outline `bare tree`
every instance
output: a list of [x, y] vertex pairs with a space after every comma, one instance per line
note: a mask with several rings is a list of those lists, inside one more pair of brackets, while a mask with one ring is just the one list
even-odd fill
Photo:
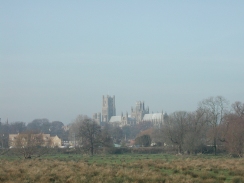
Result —
[[[79, 138], [81, 137], [79, 135], [80, 131], [80, 127], [81, 127], [84, 120], [89, 118], [87, 117], [89, 116], [83, 115], [78, 115], [76, 119], [69, 125], [69, 140], [72, 141], [77, 141], [73, 143], [77, 143], [78, 144], [80, 140]], [[75, 146], [77, 145], [75, 144], [74, 144]]]
[[188, 113], [184, 111], [180, 111], [176, 112], [172, 113], [174, 114], [169, 115], [168, 119], [165, 121], [165, 125], [163, 127], [163, 132], [167, 139], [168, 139], [169, 143], [172, 143], [173, 145], [177, 145], [178, 149], [178, 153], [182, 153], [183, 149], [182, 148], [184, 143], [184, 139], [187, 132], [188, 123], [187, 119], [188, 115]]
[[109, 133], [114, 143], [119, 144], [123, 141], [124, 137], [123, 131], [120, 127], [109, 124], [105, 124], [104, 129], [103, 127], [103, 131], [107, 131], [108, 135]]
[[38, 157], [46, 153], [47, 152], [47, 148], [50, 144], [50, 139], [44, 139], [44, 138], [43, 134], [39, 133], [40, 134], [34, 134], [33, 132], [29, 131], [28, 132], [22, 133], [17, 135], [11, 139], [10, 138], [10, 143], [13, 148], [14, 153], [18, 156], [22, 156], [26, 159], [29, 159], [33, 157], [34, 156], [38, 156]]
[[166, 143], [165, 136], [162, 129], [154, 128], [153, 129], [153, 130], [151, 134], [152, 142], [156, 144], [157, 146], [161, 146], [164, 145], [165, 141]]
[[199, 110], [196, 111], [188, 114], [187, 121], [188, 119], [186, 134], [184, 137], [184, 149], [192, 154], [193, 153], [202, 152], [202, 147], [204, 146], [206, 138], [206, 133], [207, 127], [204, 111], [199, 109]]
[[224, 116], [226, 112], [227, 106], [228, 103], [226, 99], [221, 96], [216, 96], [218, 97], [211, 97], [207, 99], [206, 99], [199, 103], [199, 109], [204, 111], [206, 117], [206, 121], [211, 127], [209, 135], [211, 142], [212, 140], [212, 145], [214, 149], [214, 153], [216, 156], [217, 150], [218, 131], [218, 125], [222, 123], [224, 119]]
[[153, 123], [152, 123], [149, 121], [145, 121], [141, 122], [135, 125], [131, 126], [130, 127], [130, 138], [136, 138], [138, 134], [142, 131], [149, 129], [153, 127]]
[[238, 157], [242, 157], [243, 156], [244, 148], [244, 104], [243, 104], [240, 102], [235, 102], [232, 106], [232, 108], [234, 112], [230, 113], [225, 116], [225, 120], [223, 124], [220, 125], [219, 129], [221, 133], [223, 141], [225, 144], [226, 149], [230, 154], [240, 156]]
[[86, 150], [84, 151], [89, 151], [92, 156], [97, 148], [102, 145], [102, 135], [101, 126], [97, 124], [94, 120], [88, 119], [84, 119], [80, 127], [79, 136], [81, 137], [82, 141], [81, 146], [82, 144], [82, 149]]
[[244, 103], [242, 103], [238, 101], [236, 102], [233, 104], [232, 103], [232, 107], [234, 111], [239, 118], [244, 119]]

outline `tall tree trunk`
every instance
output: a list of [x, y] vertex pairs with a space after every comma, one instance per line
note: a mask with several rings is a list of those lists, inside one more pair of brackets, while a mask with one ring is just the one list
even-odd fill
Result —
[[94, 151], [93, 144], [91, 146], [91, 155], [93, 156]]
[[182, 150], [182, 149], [181, 145], [178, 145], [178, 154], [181, 154]]
[[216, 137], [214, 137], [214, 155], [217, 155], [217, 150]]

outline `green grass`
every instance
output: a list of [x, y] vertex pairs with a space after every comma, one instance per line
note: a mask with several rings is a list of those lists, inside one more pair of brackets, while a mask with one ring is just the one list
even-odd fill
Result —
[[[97, 155], [93, 156], [77, 154], [69, 154], [71, 155], [65, 154], [54, 154], [52, 155], [48, 154], [40, 157], [40, 158], [45, 159], [52, 159], [64, 161], [84, 161], [89, 163], [104, 164], [104, 163], [109, 164], [117, 164], [128, 163], [137, 161], [148, 160], [158, 160], [158, 159], [167, 161], [171, 161], [177, 159], [177, 157], [173, 155], [165, 154], [148, 154], [150, 155], [144, 154], [131, 154], [111, 155]], [[18, 159], [17, 157], [13, 156], [2, 156], [0, 159], [9, 159], [7, 160], [14, 159]]]

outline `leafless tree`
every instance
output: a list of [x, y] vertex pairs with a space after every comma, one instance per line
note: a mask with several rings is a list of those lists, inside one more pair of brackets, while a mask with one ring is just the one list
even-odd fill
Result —
[[220, 132], [222, 132], [221, 135], [227, 151], [231, 154], [234, 155], [241, 157], [243, 156], [244, 148], [244, 104], [243, 104], [240, 102], [235, 102], [232, 106], [233, 112], [230, 113], [225, 116], [225, 120], [223, 124], [221, 124], [219, 128]]
[[119, 144], [124, 140], [124, 135], [123, 130], [119, 127], [112, 124], [108, 122], [104, 124], [103, 127], [103, 133], [105, 133], [105, 132], [110, 135], [110, 136], [112, 139], [114, 143]]
[[244, 119], [244, 103], [242, 103], [238, 101], [236, 102], [233, 104], [232, 103], [232, 107], [234, 111], [239, 118]]
[[78, 144], [80, 140], [79, 138], [80, 128], [81, 127], [83, 122], [85, 119], [89, 119], [88, 116], [84, 115], [78, 115], [76, 119], [69, 125], [69, 140], [72, 141], [77, 141]]
[[82, 141], [81, 143], [82, 147], [85, 151], [89, 151], [92, 156], [97, 148], [102, 145], [102, 133], [101, 126], [97, 124], [94, 120], [90, 119], [84, 119], [82, 122], [82, 123], [79, 130], [79, 136], [81, 137]]
[[182, 148], [184, 143], [184, 139], [187, 131], [188, 121], [187, 122], [188, 113], [184, 111], [180, 111], [176, 112], [172, 113], [174, 114], [169, 115], [168, 119], [165, 121], [165, 125], [163, 127], [163, 132], [168, 140], [168, 142], [174, 144], [172, 145], [177, 145], [178, 149], [178, 153], [182, 153], [183, 149]]
[[16, 155], [20, 157], [21, 156], [22, 156], [26, 159], [29, 159], [33, 157], [34, 156], [38, 156], [38, 157], [46, 153], [47, 152], [47, 148], [50, 144], [50, 140], [49, 139], [45, 140], [43, 134], [39, 133], [40, 134], [36, 134], [30, 131], [27, 132], [19, 134], [13, 139], [11, 139], [10, 143], [12, 144], [13, 150]]
[[193, 153], [202, 152], [202, 147], [203, 147], [205, 143], [206, 137], [207, 124], [206, 123], [204, 111], [199, 109], [197, 111], [189, 113], [188, 114], [187, 121], [188, 119], [186, 134], [184, 137], [184, 146], [183, 146], [185, 150], [192, 154]]
[[152, 135], [151, 133], [152, 142], [156, 144], [157, 146], [161, 146], [164, 145], [165, 141], [166, 143], [165, 137], [163, 133], [163, 130], [160, 128], [161, 129], [157, 128], [153, 128]]
[[211, 97], [207, 99], [206, 99], [199, 103], [199, 110], [203, 110], [206, 118], [206, 121], [210, 126], [211, 127], [210, 132], [208, 136], [209, 136], [212, 143], [212, 145], [214, 149], [214, 153], [216, 156], [217, 150], [218, 131], [218, 125], [222, 123], [227, 110], [227, 105], [228, 103], [226, 99], [221, 96], [216, 96], [218, 97]]

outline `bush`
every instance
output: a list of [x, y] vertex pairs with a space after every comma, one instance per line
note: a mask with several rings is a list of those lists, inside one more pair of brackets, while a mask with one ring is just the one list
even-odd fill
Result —
[[113, 147], [111, 148], [107, 148], [103, 151], [106, 153], [111, 154], [121, 154], [130, 153], [147, 154], [157, 154], [161, 153], [166, 152], [164, 148], [160, 147], [148, 147], [132, 148], [126, 148], [128, 147], [118, 148]]
[[151, 144], [151, 137], [148, 135], [144, 135], [137, 137], [135, 140], [135, 144], [138, 145], [142, 145], [144, 147], [149, 147]]
[[105, 154], [106, 153], [113, 154], [118, 154], [131, 153], [131, 149], [129, 148], [123, 147], [121, 148], [112, 147], [104, 149]]

